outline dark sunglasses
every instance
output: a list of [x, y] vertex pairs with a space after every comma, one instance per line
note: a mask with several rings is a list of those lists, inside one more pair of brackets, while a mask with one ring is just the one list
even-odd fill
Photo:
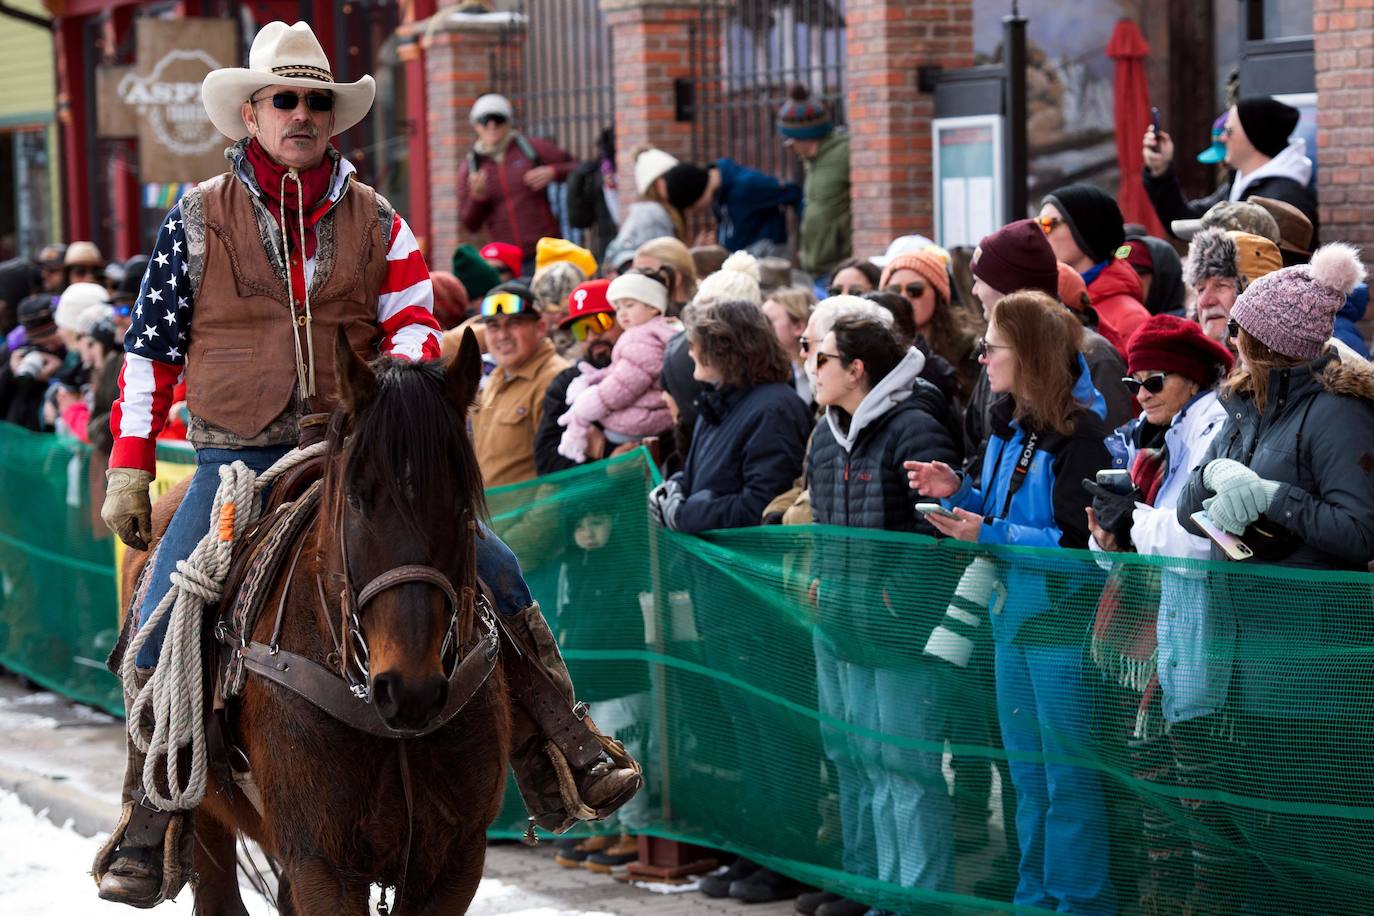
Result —
[[820, 351], [816, 351], [816, 361], [817, 371], [824, 367], [829, 361], [834, 360], [841, 363], [850, 362], [842, 356], [838, 354], [830, 354]]
[[1238, 338], [1241, 331], [1241, 327], [1236, 319], [1230, 317], [1227, 322], [1227, 326], [1226, 331], [1228, 340]]
[[[279, 110], [294, 111], [303, 99], [307, 108], [312, 112], [321, 113], [333, 111], [334, 105], [334, 98], [332, 94], [322, 93], [305, 93], [301, 94], [287, 91], [282, 91], [272, 94], [271, 99], [273, 107]], [[255, 103], [263, 101], [262, 97], [250, 100]]]
[[827, 293], [829, 297], [844, 295], [862, 296], [870, 290], [852, 284], [847, 286], [832, 286], [828, 288]]
[[1002, 349], [1011, 349], [1011, 345], [994, 345], [989, 343], [984, 339], [979, 339], [975, 347], [975, 354], [976, 358], [981, 359], [987, 358], [991, 350]]
[[477, 124], [485, 126], [492, 124], [501, 125], [507, 124], [508, 120], [505, 116], [498, 114], [488, 114], [478, 119]]
[[885, 292], [892, 294], [903, 295], [908, 298], [913, 299], [918, 298], [924, 294], [927, 285], [921, 281], [913, 281], [902, 286], [898, 285], [893, 285], [886, 288]]
[[804, 356], [809, 354], [811, 343], [809, 339], [803, 336], [798, 338], [800, 353]]
[[1156, 395], [1161, 393], [1166, 383], [1167, 373], [1160, 372], [1149, 376], [1141, 382], [1132, 377], [1124, 377], [1121, 382], [1132, 396], [1137, 396], [1142, 389], [1151, 394]]

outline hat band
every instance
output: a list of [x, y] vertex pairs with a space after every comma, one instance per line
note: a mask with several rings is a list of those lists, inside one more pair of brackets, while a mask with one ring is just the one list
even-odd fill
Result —
[[312, 78], [321, 80], [325, 82], [334, 82], [330, 71], [320, 68], [312, 67], [305, 65], [287, 65], [271, 68], [271, 72], [275, 75], [291, 78]]

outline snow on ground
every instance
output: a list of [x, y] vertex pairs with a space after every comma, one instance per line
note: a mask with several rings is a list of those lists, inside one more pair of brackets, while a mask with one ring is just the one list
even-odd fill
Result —
[[[85, 837], [55, 825], [26, 806], [15, 794], [0, 790], [0, 902], [0, 912], [30, 916], [118, 916], [129, 911], [119, 905], [99, 900], [88, 870], [102, 840]], [[603, 912], [571, 911], [552, 906], [531, 906], [530, 894], [489, 878], [481, 883], [472, 909], [493, 916], [614, 916]], [[159, 914], [189, 914], [193, 911], [191, 890], [186, 888], [175, 901], [158, 906]], [[274, 912], [264, 899], [245, 887], [244, 900], [251, 916], [268, 916]], [[503, 897], [511, 897], [509, 908], [500, 904]]]

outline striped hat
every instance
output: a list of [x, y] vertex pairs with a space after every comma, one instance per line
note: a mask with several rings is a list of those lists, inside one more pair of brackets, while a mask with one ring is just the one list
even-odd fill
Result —
[[780, 108], [777, 114], [777, 128], [785, 138], [796, 140], [816, 140], [826, 138], [834, 129], [830, 109], [824, 101], [812, 95], [804, 85], [796, 84], [790, 90], [788, 99]]

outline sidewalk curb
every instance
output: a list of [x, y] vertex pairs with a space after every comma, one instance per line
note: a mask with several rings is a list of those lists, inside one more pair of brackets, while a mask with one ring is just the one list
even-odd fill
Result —
[[0, 788], [15, 793], [21, 801], [59, 827], [66, 826], [70, 821], [70, 828], [82, 836], [91, 837], [107, 834], [114, 828], [117, 812], [110, 804], [62, 782], [30, 771], [0, 766]]

